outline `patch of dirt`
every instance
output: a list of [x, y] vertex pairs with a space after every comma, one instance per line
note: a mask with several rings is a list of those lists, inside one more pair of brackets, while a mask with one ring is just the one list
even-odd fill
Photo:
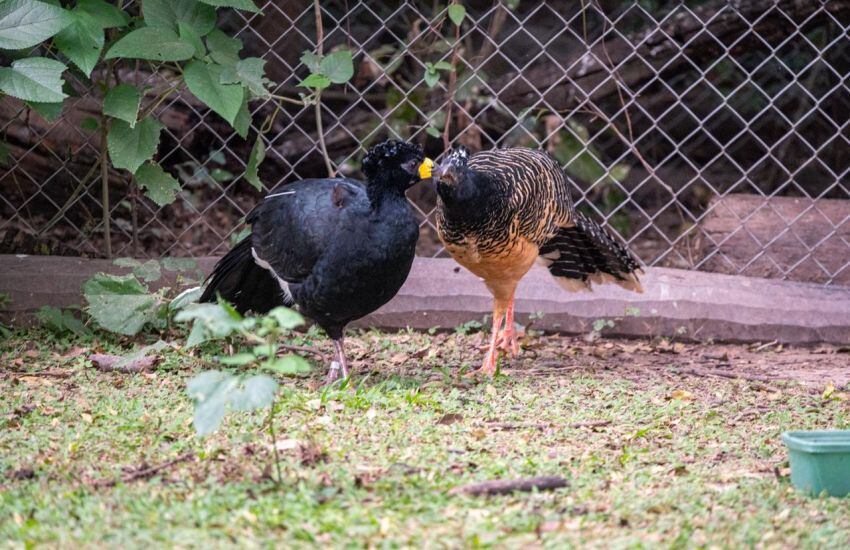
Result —
[[[648, 374], [673, 381], [682, 377], [695, 377], [711, 379], [741, 379], [756, 383], [795, 381], [805, 386], [822, 389], [830, 383], [839, 388], [850, 386], [850, 348], [826, 345], [811, 347], [789, 347], [774, 342], [748, 345], [740, 344], [684, 343], [665, 339], [651, 340], [599, 339], [591, 341], [584, 337], [553, 335], [530, 335], [523, 340], [521, 354], [516, 358], [502, 358], [501, 372], [508, 376], [554, 376], [571, 370], [591, 374], [606, 372], [639, 382], [646, 379]], [[423, 375], [428, 370], [433, 378], [435, 366], [445, 366], [452, 370], [460, 369], [463, 364], [476, 369], [485, 355], [487, 340], [486, 333], [466, 335], [447, 333], [433, 335], [413, 334], [382, 335], [398, 345], [393, 351], [376, 352], [375, 336], [366, 333], [346, 340], [354, 357], [353, 364], [357, 373], [371, 372], [386, 375], [390, 371], [407, 376]], [[405, 361], [398, 361], [399, 356], [407, 356]], [[430, 339], [430, 345], [421, 345]]]

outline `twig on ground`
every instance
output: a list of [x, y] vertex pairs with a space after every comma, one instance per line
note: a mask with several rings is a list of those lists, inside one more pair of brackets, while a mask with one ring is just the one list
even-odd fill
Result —
[[160, 358], [154, 355], [145, 356], [122, 363], [126, 358], [119, 356], [107, 354], [91, 354], [89, 359], [95, 367], [104, 372], [137, 373], [143, 372], [149, 370], [159, 362]]
[[539, 476], [541, 477], [524, 478], [512, 480], [494, 480], [471, 484], [466, 486], [456, 487], [449, 491], [450, 495], [466, 494], [474, 496], [489, 495], [498, 495], [509, 494], [513, 492], [529, 492], [535, 490], [551, 490], [565, 487], [569, 484], [566, 479], [556, 476]]
[[10, 371], [10, 374], [17, 377], [24, 377], [28, 376], [35, 377], [44, 377], [67, 378], [73, 376], [73, 372], [63, 371], [58, 371], [49, 370], [45, 371], [37, 371], [33, 372], [17, 371]]
[[308, 346], [303, 346], [287, 344], [277, 344], [278, 349], [288, 351], [303, 353], [308, 353], [316, 356], [320, 358], [323, 362], [327, 362], [327, 357], [325, 353], [315, 348]]
[[[771, 377], [752, 374], [748, 374], [739, 372], [728, 372], [716, 370], [696, 369], [673, 369], [674, 373], [702, 377], [711, 377], [711, 376], [730, 379], [739, 379], [741, 380], [768, 383], [776, 382], [776, 379]], [[771, 387], [771, 391], [775, 391]]]
[[140, 479], [150, 477], [157, 473], [174, 465], [188, 460], [194, 458], [195, 452], [187, 452], [167, 462], [157, 465], [139, 469], [134, 472], [125, 475], [118, 479], [108, 479], [95, 481], [90, 484], [95, 487], [111, 487], [115, 485], [120, 481], [126, 483]]
[[560, 425], [553, 423], [504, 423], [500, 422], [492, 423], [488, 423], [483, 427], [493, 428], [503, 430], [535, 429], [542, 430], [559, 427], [580, 428], [593, 428], [611, 425], [613, 421], [605, 420], [599, 420], [597, 421], [589, 421], [573, 423], [565, 425]]

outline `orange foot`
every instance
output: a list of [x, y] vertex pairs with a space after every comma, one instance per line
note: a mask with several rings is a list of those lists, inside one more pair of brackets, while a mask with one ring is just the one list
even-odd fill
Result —
[[468, 373], [469, 376], [479, 376], [477, 375], [493, 377], [496, 371], [498, 354], [498, 350], [492, 350], [487, 352], [481, 367], [473, 372]]
[[519, 340], [524, 337], [524, 331], [517, 331], [512, 325], [511, 327], [507, 327], [502, 331], [499, 334], [496, 341], [496, 346], [501, 350], [506, 352], [511, 357], [515, 357], [519, 354], [520, 348]]

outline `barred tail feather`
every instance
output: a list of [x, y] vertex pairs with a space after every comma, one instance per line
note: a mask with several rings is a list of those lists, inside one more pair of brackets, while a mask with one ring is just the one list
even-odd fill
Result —
[[286, 305], [279, 284], [267, 269], [257, 264], [252, 252], [251, 237], [240, 242], [217, 263], [207, 282], [199, 302], [215, 302], [219, 296], [231, 303], [241, 314], [251, 310], [256, 313], [265, 313], [278, 305]]
[[626, 247], [616, 240], [597, 224], [580, 213], [575, 213], [573, 220], [574, 226], [559, 229], [558, 233], [540, 247], [539, 262], [546, 266], [562, 287], [570, 291], [592, 290], [592, 284], [615, 283], [622, 287], [639, 293], [643, 290], [637, 275], [642, 274], [639, 262]]

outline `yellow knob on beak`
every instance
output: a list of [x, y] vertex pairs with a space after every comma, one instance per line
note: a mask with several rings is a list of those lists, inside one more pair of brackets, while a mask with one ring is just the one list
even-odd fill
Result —
[[418, 173], [421, 179], [431, 179], [434, 166], [434, 162], [429, 158], [425, 158], [418, 168]]

